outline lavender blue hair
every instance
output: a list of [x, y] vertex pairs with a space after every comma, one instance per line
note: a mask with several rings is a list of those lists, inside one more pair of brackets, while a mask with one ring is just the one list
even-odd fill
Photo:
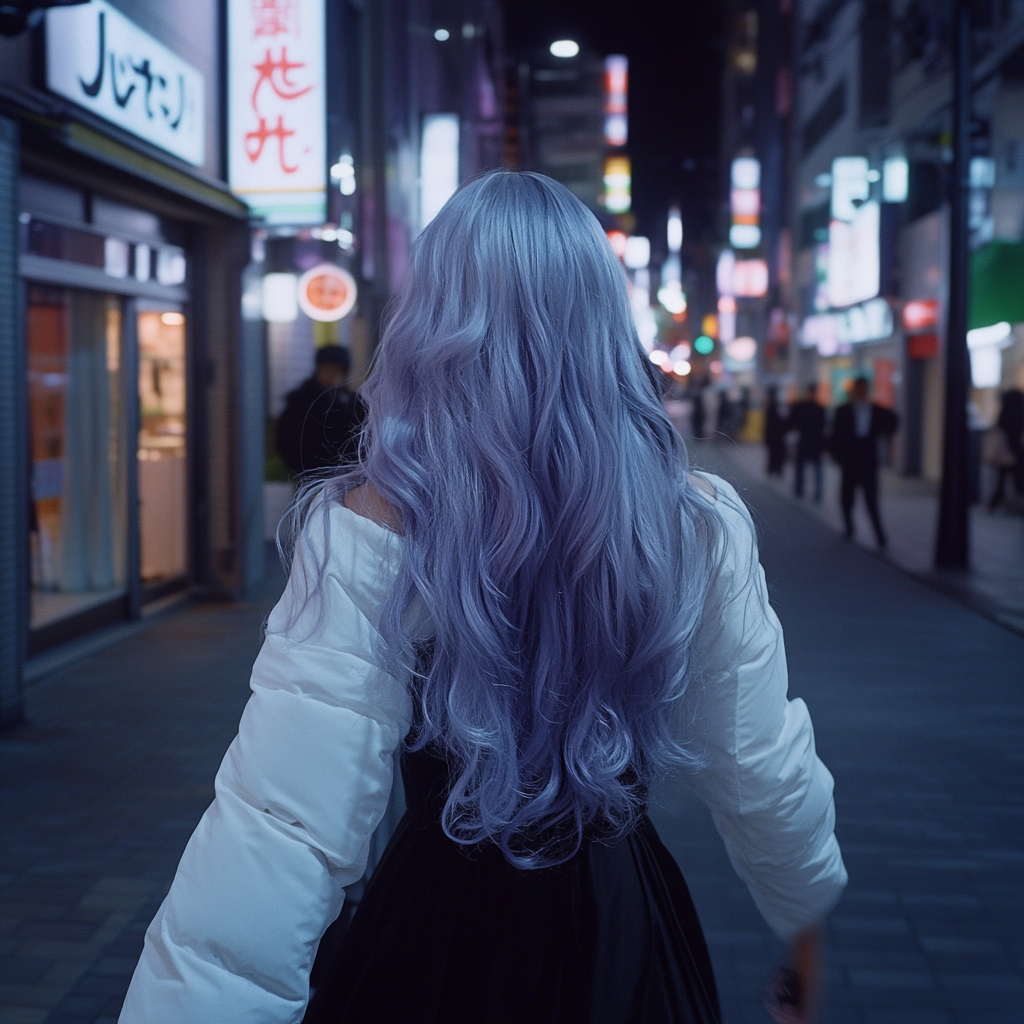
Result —
[[[633, 826], [643, 811], [647, 780], [667, 768], [696, 764], [696, 747], [678, 736], [679, 707], [690, 680], [692, 643], [711, 576], [716, 515], [688, 478], [686, 450], [663, 409], [653, 371], [633, 327], [625, 277], [596, 219], [567, 189], [540, 174], [499, 171], [472, 181], [457, 192], [418, 239], [363, 394], [369, 410], [360, 466], [332, 481], [335, 495], [369, 481], [402, 520], [404, 558], [381, 621], [384, 657], [394, 672], [414, 671], [419, 720], [409, 746], [445, 749], [452, 764], [452, 786], [441, 821], [448, 835], [461, 845], [495, 841], [513, 864], [534, 868], [566, 860], [577, 850], [587, 828], [619, 833]], [[407, 611], [418, 595], [436, 628], [428, 658], [409, 631]]]

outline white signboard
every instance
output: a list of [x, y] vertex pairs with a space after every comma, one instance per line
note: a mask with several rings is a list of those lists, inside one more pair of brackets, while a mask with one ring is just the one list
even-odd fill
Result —
[[46, 10], [46, 87], [122, 128], [192, 164], [202, 166], [205, 156], [204, 79], [202, 74], [103, 0], [92, 0], [87, 4]]
[[228, 145], [229, 187], [250, 206], [253, 215], [268, 224], [289, 225], [322, 224], [326, 218], [327, 177], [325, 79], [325, 20], [323, 0], [228, 0], [228, 45], [229, 59]]
[[883, 298], [874, 298], [840, 312], [817, 314], [804, 319], [800, 335], [801, 347], [816, 348], [822, 356], [830, 356], [838, 353], [840, 345], [849, 345], [888, 339], [894, 331], [894, 320], [889, 303]]
[[867, 201], [857, 208], [850, 222], [834, 219], [830, 221], [827, 274], [827, 293], [829, 305], [833, 308], [843, 308], [877, 296], [880, 288], [880, 207], [876, 201]]

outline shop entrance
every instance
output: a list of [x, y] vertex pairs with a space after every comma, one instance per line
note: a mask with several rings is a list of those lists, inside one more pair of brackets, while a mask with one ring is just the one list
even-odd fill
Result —
[[189, 531], [186, 316], [181, 305], [76, 288], [30, 283], [26, 292], [29, 446], [30, 652], [37, 652], [78, 633], [121, 620], [145, 603], [186, 585], [189, 565]]
[[165, 306], [141, 308], [137, 312], [139, 421], [137, 454], [138, 462], [139, 531], [140, 547], [139, 570], [145, 596], [154, 596], [153, 587], [163, 591], [184, 579], [188, 568], [188, 530], [187, 424], [186, 317], [180, 309]]
[[118, 601], [127, 591], [127, 481], [126, 416], [122, 371], [122, 299], [110, 294], [33, 284], [28, 289], [26, 319], [30, 446], [29, 513], [31, 578], [30, 619], [34, 631]]

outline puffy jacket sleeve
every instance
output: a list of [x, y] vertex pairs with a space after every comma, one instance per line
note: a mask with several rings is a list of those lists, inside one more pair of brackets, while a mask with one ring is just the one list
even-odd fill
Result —
[[768, 600], [764, 571], [758, 564], [754, 528], [744, 505], [732, 487], [715, 476], [708, 478], [718, 493], [716, 501], [723, 522], [718, 573], [714, 579], [698, 633], [695, 652], [701, 690], [698, 700], [700, 730], [707, 743], [708, 766], [692, 778], [694, 788], [710, 809], [733, 866], [746, 885], [768, 925], [785, 940], [825, 915], [835, 905], [848, 879], [834, 832], [833, 778], [816, 754], [812, 722], [803, 699], [787, 700], [788, 677], [782, 628]]
[[[251, 674], [251, 694], [238, 729], [216, 776], [214, 800], [189, 841], [168, 894], [146, 934], [144, 949], [120, 1016], [121, 1024], [264, 1024], [301, 1021], [308, 998], [308, 976], [320, 937], [342, 908], [345, 887], [362, 877], [370, 836], [384, 813], [392, 783], [392, 755], [410, 726], [411, 704], [404, 681], [385, 675], [378, 663], [376, 643], [380, 609], [398, 557], [398, 542], [389, 532], [339, 506], [314, 513], [299, 544], [286, 592], [268, 620], [267, 635]], [[304, 600], [319, 579], [319, 592]]]

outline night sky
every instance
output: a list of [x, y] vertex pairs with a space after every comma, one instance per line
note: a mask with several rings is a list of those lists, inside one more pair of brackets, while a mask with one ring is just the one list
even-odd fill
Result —
[[715, 0], [512, 0], [505, 5], [506, 52], [548, 45], [556, 38], [573, 38], [600, 54], [625, 53], [630, 59], [629, 150], [633, 164], [633, 211], [638, 220], [638, 233], [649, 235], [659, 249], [664, 247], [665, 218], [671, 201], [681, 202], [687, 241], [692, 241], [714, 230], [717, 189], [718, 133], [723, 53], [722, 2]]

